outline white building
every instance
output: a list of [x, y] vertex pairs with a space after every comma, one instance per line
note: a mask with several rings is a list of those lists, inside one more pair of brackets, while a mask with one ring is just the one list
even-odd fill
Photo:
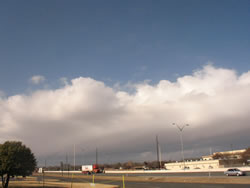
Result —
[[218, 155], [217, 156], [219, 157], [220, 155], [222, 158], [233, 159], [240, 159], [242, 158], [242, 154], [247, 150], [245, 149], [241, 149], [243, 150], [234, 150], [230, 151], [216, 152], [211, 155], [203, 156], [202, 157], [203, 160], [212, 160], [214, 156]]
[[185, 163], [183, 162], [167, 163], [164, 165], [167, 170], [183, 170], [185, 165], [185, 169], [191, 169], [189, 170], [198, 169], [203, 169], [205, 170], [217, 168], [221, 167], [219, 160], [199, 160], [195, 161], [185, 161]]
[[[231, 160], [240, 159], [242, 154], [243, 153], [247, 150], [244, 149], [242, 150], [238, 150], [219, 152], [213, 153], [212, 155], [202, 156], [202, 159], [194, 161], [177, 162], [173, 163], [168, 163], [164, 164], [164, 167], [169, 170], [182, 170], [185, 169], [183, 168], [192, 170], [195, 169], [201, 169], [206, 170], [210, 169], [223, 168], [225, 164], [225, 159], [227, 160]], [[213, 156], [217, 156], [216, 155], [222, 156], [222, 159], [224, 158], [224, 160], [216, 159], [217, 160], [213, 160]]]

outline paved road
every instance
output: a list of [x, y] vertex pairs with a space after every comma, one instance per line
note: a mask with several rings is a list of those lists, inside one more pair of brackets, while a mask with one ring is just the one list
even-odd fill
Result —
[[[152, 182], [144, 182], [130, 181], [126, 181], [125, 183], [125, 187], [128, 188], [249, 188], [250, 186], [250, 185], [232, 184], [204, 184], [184, 183], [172, 183]], [[117, 185], [121, 187], [122, 187], [122, 179], [121, 181], [117, 181], [101, 180], [95, 179], [95, 183], [97, 183]], [[74, 182], [82, 182], [86, 183], [87, 182], [91, 183], [91, 179], [87, 179], [79, 178], [75, 177], [77, 178], [74, 178]], [[72, 179], [69, 178], [64, 176], [65, 177], [56, 177], [59, 181], [68, 182]], [[56, 179], [53, 177], [46, 177], [46, 179], [50, 179], [51, 178]], [[242, 178], [250, 178], [248, 177], [238, 177], [239, 179]]]
[[[231, 184], [203, 184], [185, 183], [170, 183], [152, 182], [140, 182], [128, 181], [126, 182], [125, 183], [125, 187], [128, 188], [249, 188], [250, 186], [250, 185]], [[118, 185], [122, 188], [122, 183], [120, 182], [110, 182], [104, 181], [96, 180], [96, 183], [101, 183], [105, 184], [107, 182], [107, 184]], [[80, 179], [76, 181], [81, 181], [81, 179]]]
[[[185, 183], [187, 184], [181, 183], [168, 183], [150, 182], [126, 182], [126, 188], [249, 188], [249, 185], [239, 185], [221, 184], [222, 185], [214, 184], [196, 184], [190, 183], [192, 184]], [[115, 185], [120, 185], [121, 188], [123, 186], [119, 184], [118, 184], [112, 184]]]
[[[121, 176], [123, 175], [131, 177], [138, 176], [142, 176], [159, 177], [169, 177], [167, 176], [176, 177], [207, 177], [209, 176], [209, 173], [207, 172], [201, 172], [197, 173], [197, 172], [192, 173], [188, 172], [190, 173], [155, 173], [141, 174], [137, 173], [133, 174], [119, 174], [121, 173], [113, 174], [96, 174], [99, 176]], [[222, 172], [212, 172], [211, 171], [210, 176], [221, 176], [225, 177], [224, 173]], [[250, 175], [250, 172], [246, 172], [246, 174], [249, 178]]]

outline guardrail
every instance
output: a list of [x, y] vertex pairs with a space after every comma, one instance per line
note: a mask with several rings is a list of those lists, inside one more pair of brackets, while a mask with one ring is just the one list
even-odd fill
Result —
[[[207, 170], [199, 169], [194, 169], [176, 170], [113, 170], [105, 171], [105, 173], [110, 174], [136, 174], [134, 173], [141, 174], [146, 174], [163, 173], [187, 173], [204, 172], [223, 172], [230, 168], [229, 166], [229, 168], [225, 168], [211, 169], [205, 169]], [[243, 171], [250, 171], [250, 167], [231, 167], [233, 168], [237, 168]]]
[[[187, 173], [204, 172], [223, 172], [230, 168], [237, 168], [241, 170], [241, 171], [245, 171], [250, 172], [250, 167], [229, 167], [227, 168], [208, 169], [204, 169], [206, 170], [200, 169], [194, 169], [176, 170], [163, 170], [165, 169], [159, 170], [106, 170], [105, 173], [110, 174], [145, 174], [170, 173]], [[70, 173], [70, 174], [74, 173], [75, 174], [79, 174], [83, 172], [81, 171], [45, 171], [45, 173], [61, 173], [66, 174]]]

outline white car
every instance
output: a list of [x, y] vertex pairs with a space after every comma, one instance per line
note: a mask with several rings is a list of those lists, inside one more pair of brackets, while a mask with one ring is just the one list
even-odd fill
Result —
[[246, 175], [245, 172], [242, 171], [236, 168], [230, 168], [232, 169], [229, 169], [223, 173], [226, 175], [229, 176], [242, 176]]

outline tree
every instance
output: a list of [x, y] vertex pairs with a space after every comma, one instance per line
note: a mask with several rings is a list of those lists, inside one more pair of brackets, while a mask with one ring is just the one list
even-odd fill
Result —
[[134, 165], [135, 164], [131, 161], [126, 162], [128, 163], [124, 163], [124, 168], [127, 169], [131, 169]]
[[7, 141], [3, 144], [0, 144], [0, 174], [2, 181], [2, 187], [4, 188], [8, 188], [10, 177], [15, 176], [27, 176], [32, 174], [36, 167], [36, 160], [33, 153], [31, 152], [30, 148], [27, 147], [20, 142], [14, 141]]
[[221, 154], [223, 153], [216, 152], [218, 153], [213, 154], [212, 158], [215, 159], [225, 159], [226, 158], [225, 155]]

